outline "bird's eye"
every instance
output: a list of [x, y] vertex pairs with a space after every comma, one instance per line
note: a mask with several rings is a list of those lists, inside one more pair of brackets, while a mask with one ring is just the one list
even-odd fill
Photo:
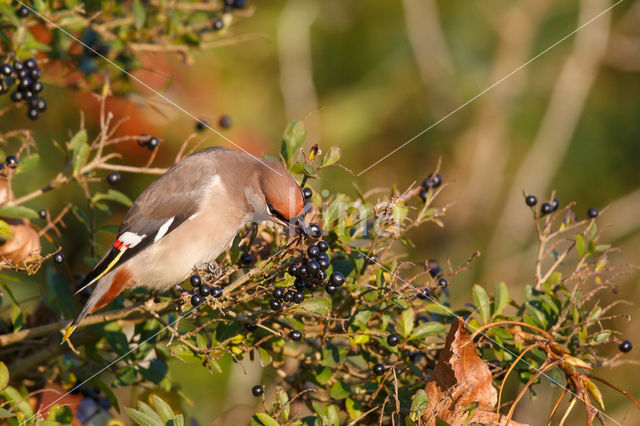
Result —
[[287, 222], [287, 219], [280, 213], [267, 201], [266, 203], [267, 205], [268, 212], [270, 215], [275, 217], [280, 220], [284, 222]]

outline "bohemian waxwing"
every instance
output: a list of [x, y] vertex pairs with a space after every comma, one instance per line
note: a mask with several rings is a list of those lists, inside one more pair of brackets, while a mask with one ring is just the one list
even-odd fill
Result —
[[62, 341], [66, 341], [80, 321], [87, 315], [106, 305], [127, 288], [142, 286], [153, 290], [164, 291], [189, 277], [198, 265], [213, 262], [232, 242], [239, 229], [246, 223], [269, 220], [304, 231], [304, 202], [300, 186], [282, 166], [272, 161], [266, 162], [244, 152], [220, 147], [212, 147], [193, 154], [178, 162], [139, 195], [122, 222], [114, 244], [83, 280], [81, 289], [98, 282], [85, 306], [66, 331]]

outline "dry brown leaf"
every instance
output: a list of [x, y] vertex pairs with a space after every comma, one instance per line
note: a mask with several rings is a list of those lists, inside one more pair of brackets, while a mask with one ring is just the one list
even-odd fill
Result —
[[35, 255], [39, 254], [41, 250], [41, 246], [38, 233], [31, 227], [29, 220], [25, 219], [4, 218], [2, 219], [10, 225], [13, 235], [13, 239], [0, 244], [0, 259], [14, 263], [20, 263]]
[[440, 352], [439, 360], [425, 389], [429, 398], [428, 407], [423, 416], [424, 422], [428, 425], [436, 425], [436, 416], [452, 425], [473, 423], [490, 424], [509, 426], [517, 426], [523, 424], [512, 421], [507, 422], [503, 415], [497, 418], [494, 409], [497, 402], [497, 392], [492, 383], [493, 378], [487, 364], [477, 355], [475, 346], [469, 338], [469, 334], [462, 325], [460, 319], [456, 319], [449, 330], [444, 349]]

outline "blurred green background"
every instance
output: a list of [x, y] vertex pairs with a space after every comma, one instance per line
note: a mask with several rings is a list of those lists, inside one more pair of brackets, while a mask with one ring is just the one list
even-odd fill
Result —
[[[526, 66], [521, 66], [612, 5], [612, 1], [489, 0], [478, 2], [421, 0], [385, 1], [355, 0], [249, 1], [250, 10], [229, 31], [239, 42], [196, 54], [193, 67], [169, 55], [147, 55], [135, 76], [160, 89], [171, 79], [166, 95], [188, 111], [215, 124], [222, 113], [232, 116], [233, 126], [223, 134], [250, 152], [277, 154], [284, 125], [292, 119], [303, 120], [309, 132], [306, 148], [317, 142], [323, 149], [335, 144], [343, 150], [343, 164], [358, 176], [352, 176], [337, 168], [326, 172], [312, 187], [356, 195], [356, 190], [397, 185], [402, 188], [427, 176], [442, 157], [441, 174], [448, 184], [439, 205], [450, 203], [443, 230], [430, 225], [414, 233], [410, 258], [419, 263], [430, 257], [459, 266], [477, 249], [483, 255], [449, 284], [454, 307], [471, 300], [470, 287], [477, 282], [491, 291], [495, 280], [505, 280], [515, 296], [534, 278], [535, 238], [532, 217], [522, 199], [523, 190], [546, 200], [554, 189], [562, 205], [575, 200], [575, 212], [583, 218], [591, 205], [604, 210], [599, 221], [605, 240], [621, 248], [612, 261], [639, 264], [640, 235], [640, 2], [625, 0]], [[183, 404], [184, 411], [202, 424], [244, 424], [259, 402], [249, 394], [253, 384], [270, 382], [269, 372], [246, 360], [242, 367], [227, 362], [224, 374], [209, 376], [203, 368], [174, 361], [172, 375], [196, 405]], [[97, 104], [88, 94], [56, 88], [53, 80], [46, 89], [50, 110], [35, 124], [25, 122], [22, 112], [0, 117], [2, 130], [27, 126], [34, 130], [47, 166], [17, 179], [15, 190], [17, 195], [41, 186], [61, 167], [63, 159], [45, 140], [63, 140], [79, 127], [81, 108], [90, 129], [96, 130]], [[139, 96], [109, 103], [117, 117], [132, 117], [122, 128], [121, 134], [150, 133], [164, 139], [156, 165], [168, 165], [187, 136], [194, 131], [195, 120], [139, 86]], [[518, 421], [544, 425], [557, 391], [545, 383], [537, 387], [537, 400], [521, 403], [515, 416]], [[72, 273], [87, 272], [82, 258], [90, 253], [81, 226], [69, 217], [63, 241]], [[636, 380], [638, 349], [623, 357], [631, 362], [596, 372], [638, 398], [640, 386]], [[632, 425], [639, 415], [625, 397], [602, 387], [608, 415]], [[71, 186], [33, 201], [29, 206], [57, 211], [71, 198], [83, 195]], [[605, 295], [600, 304], [619, 299], [638, 302], [638, 273], [621, 277], [618, 294]], [[638, 306], [616, 306], [614, 313], [631, 313], [631, 320], [615, 319], [618, 329], [636, 344]], [[124, 174], [120, 189], [133, 198], [154, 178]], [[119, 147], [124, 163], [143, 164], [149, 153], [134, 143]], [[371, 165], [427, 128], [426, 132], [369, 170]], [[204, 145], [232, 145], [209, 131]], [[103, 222], [117, 224], [125, 211], [121, 209]], [[575, 409], [573, 421], [584, 422], [584, 409]], [[613, 345], [604, 349], [614, 356], [618, 349]], [[20, 291], [27, 298], [31, 289]]]

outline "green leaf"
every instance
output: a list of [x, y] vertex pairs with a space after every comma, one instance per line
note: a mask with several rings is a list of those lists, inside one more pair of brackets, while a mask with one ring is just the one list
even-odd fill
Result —
[[281, 153], [288, 167], [292, 166], [296, 151], [300, 148], [306, 139], [307, 133], [302, 123], [297, 121], [291, 121], [287, 127], [283, 135], [283, 139], [281, 149]]
[[4, 16], [10, 21], [12, 25], [16, 27], [20, 27], [21, 25], [21, 21], [17, 16], [14, 11], [13, 7], [8, 4], [4, 2], [0, 4], [0, 15]]
[[296, 307], [293, 308], [292, 311], [305, 311], [317, 314], [318, 315], [328, 315], [331, 309], [331, 300], [325, 297], [319, 296], [306, 300]]
[[31, 154], [20, 158], [20, 161], [16, 170], [17, 173], [24, 173], [29, 171], [35, 168], [39, 162], [40, 158], [39, 153], [33, 153]]
[[258, 347], [258, 352], [261, 364], [264, 367], [271, 364], [272, 359], [271, 358], [271, 354], [265, 349], [261, 347]]
[[509, 301], [508, 286], [503, 282], [494, 283], [494, 292], [493, 311], [492, 316], [494, 317], [502, 314], [503, 309], [508, 305]]
[[413, 329], [415, 320], [415, 313], [412, 308], [408, 308], [403, 311], [401, 315], [398, 331], [402, 337], [406, 337], [410, 335]]
[[475, 284], [472, 291], [473, 297], [474, 302], [485, 324], [488, 322], [490, 315], [490, 307], [489, 298], [485, 290], [479, 285]]
[[133, 5], [133, 9], [134, 23], [135, 27], [139, 30], [144, 26], [146, 19], [146, 14], [144, 6], [140, 0], [134, 0]]
[[3, 408], [0, 408], [0, 418], [3, 418], [14, 417], [14, 414], [7, 410]]
[[8, 385], [0, 394], [8, 403], [9, 407], [15, 407], [25, 415], [25, 416], [30, 417], [34, 415], [33, 409], [31, 407], [28, 399], [23, 396], [18, 390]]
[[135, 368], [132, 366], [127, 365], [122, 368], [116, 372], [115, 378], [113, 382], [113, 386], [118, 387], [123, 386], [127, 386], [133, 384], [137, 378], [137, 374]]
[[410, 338], [418, 340], [423, 339], [428, 336], [434, 336], [439, 334], [444, 333], [445, 329], [444, 325], [438, 322], [433, 321], [431, 322], [424, 322], [414, 328]]
[[0, 217], [13, 218], [19, 218], [36, 219], [39, 217], [37, 212], [27, 207], [23, 206], [5, 206], [0, 209]]
[[8, 385], [9, 381], [9, 373], [8, 369], [5, 364], [1, 361], [0, 362], [0, 391], [4, 390]]
[[350, 419], [353, 420], [358, 418], [363, 414], [363, 410], [361, 404], [358, 402], [350, 398], [345, 399], [345, 406]]
[[277, 421], [267, 414], [265, 413], [256, 413], [254, 416], [261, 425], [268, 426], [279, 426], [279, 425], [278, 421]]
[[330, 380], [332, 376], [332, 371], [329, 367], [325, 367], [316, 375], [316, 379], [318, 383], [322, 385], [326, 385]]
[[72, 138], [69, 143], [69, 148], [74, 176], [77, 175], [80, 169], [85, 164], [89, 154], [89, 146], [87, 142], [87, 133], [85, 129], [80, 129]]
[[586, 246], [584, 237], [580, 234], [579, 233], [576, 237], [576, 249], [580, 257], [581, 258], [582, 258], [585, 252]]
[[156, 395], [154, 394], [152, 397], [152, 402], [156, 410], [160, 417], [165, 423], [174, 418], [175, 414], [170, 406], [166, 402]]
[[22, 311], [18, 305], [16, 304], [12, 304], [10, 311], [11, 324], [12, 322], [14, 329], [14, 331], [18, 331], [23, 328], [24, 323], [24, 319]]
[[13, 237], [13, 233], [9, 224], [6, 222], [0, 219], [0, 240], [6, 240], [4, 241], [11, 240]]
[[287, 393], [280, 387], [277, 388], [276, 396], [281, 408], [281, 414], [285, 421], [288, 421], [290, 412], [290, 408], [291, 404], [289, 402], [289, 397]]
[[109, 189], [107, 193], [97, 193], [91, 198], [92, 203], [96, 203], [102, 200], [107, 200], [114, 201], [129, 207], [132, 205], [132, 201], [124, 194], [117, 190]]
[[166, 426], [159, 417], [150, 415], [141, 411], [136, 410], [128, 407], [124, 409], [131, 419], [138, 424], [144, 426]]
[[117, 322], [111, 322], [104, 325], [101, 333], [105, 338], [108, 343], [111, 347], [118, 355], [123, 356], [129, 352], [129, 343], [127, 338], [120, 325], [117, 324]]
[[336, 146], [331, 146], [330, 150], [329, 151], [324, 157], [321, 164], [321, 167], [324, 167], [329, 166], [336, 163], [340, 160], [341, 156], [342, 153], [340, 148]]
[[340, 400], [348, 397], [351, 393], [347, 386], [342, 381], [338, 380], [331, 386], [330, 391], [330, 397], [336, 400]]
[[427, 393], [423, 389], [419, 389], [414, 395], [412, 401], [410, 412], [410, 418], [416, 423], [420, 417], [421, 418], [428, 406], [429, 399]]

